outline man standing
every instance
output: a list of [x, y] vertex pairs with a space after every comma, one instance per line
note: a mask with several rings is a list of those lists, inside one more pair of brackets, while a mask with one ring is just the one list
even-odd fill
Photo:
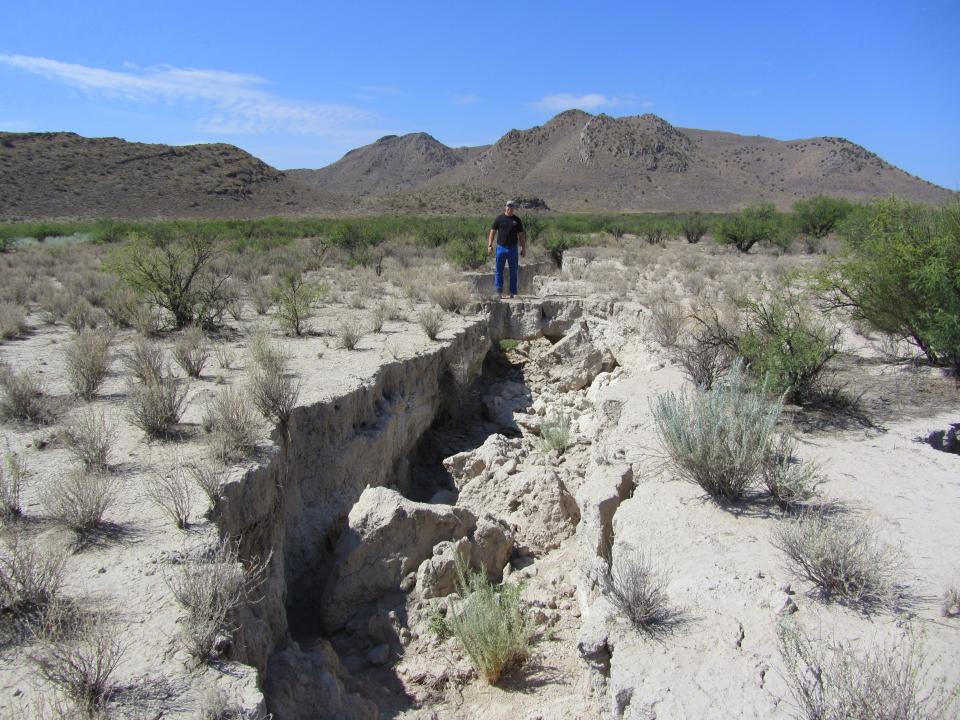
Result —
[[493, 244], [495, 236], [497, 241], [497, 247], [495, 259], [495, 287], [498, 294], [502, 298], [504, 280], [503, 273], [505, 264], [509, 263], [510, 282], [509, 280], [510, 297], [514, 297], [518, 291], [518, 271], [519, 267], [518, 250], [519, 244], [519, 257], [525, 257], [526, 236], [521, 219], [514, 215], [515, 203], [511, 200], [506, 203], [504, 213], [500, 215], [494, 220], [488, 236], [488, 255], [493, 252]]

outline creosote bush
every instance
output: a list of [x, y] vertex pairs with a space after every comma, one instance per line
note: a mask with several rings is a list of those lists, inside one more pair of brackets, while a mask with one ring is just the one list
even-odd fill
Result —
[[131, 422], [151, 437], [160, 438], [170, 437], [174, 434], [183, 412], [186, 398], [187, 388], [179, 379], [167, 375], [152, 382], [134, 386], [130, 388]]
[[194, 325], [184, 330], [173, 347], [173, 358], [189, 377], [198, 378], [210, 354], [210, 348], [201, 329]]
[[710, 228], [710, 224], [702, 214], [698, 213], [694, 213], [689, 215], [684, 216], [681, 221], [681, 232], [688, 243], [693, 244], [699, 243], [703, 236], [709, 232]]
[[254, 414], [250, 405], [250, 399], [241, 388], [227, 386], [220, 391], [209, 404], [204, 424], [210, 431], [211, 446], [215, 457], [225, 463], [238, 462], [250, 456], [256, 448], [256, 443], [260, 428], [260, 422]]
[[735, 246], [738, 250], [744, 253], [749, 252], [752, 247], [759, 243], [776, 244], [784, 240], [784, 233], [781, 219], [773, 204], [762, 204], [744, 210], [733, 216], [725, 218], [717, 222], [714, 227], [714, 234], [718, 242]]
[[0, 361], [0, 417], [24, 421], [39, 425], [52, 424], [57, 418], [56, 408], [50, 397], [45, 394], [44, 387], [40, 379], [28, 370], [17, 372]]
[[444, 313], [442, 309], [438, 307], [430, 307], [419, 311], [417, 315], [417, 319], [420, 326], [430, 340], [436, 340], [444, 325]]
[[355, 350], [364, 334], [364, 330], [358, 322], [349, 320], [344, 320], [338, 323], [336, 333], [336, 337], [341, 348], [349, 350]]
[[899, 553], [881, 539], [877, 528], [862, 518], [854, 516], [837, 516], [818, 511], [808, 511], [792, 521], [786, 522], [773, 531], [772, 543], [784, 553], [793, 572], [816, 585], [828, 596], [850, 604], [868, 607], [888, 603], [894, 599], [894, 575], [900, 563]]
[[87, 407], [76, 416], [67, 422], [64, 431], [68, 446], [71, 451], [89, 472], [105, 472], [109, 471], [112, 448], [118, 436], [118, 429], [115, 423], [108, 421], [104, 414]]
[[671, 615], [664, 586], [664, 579], [654, 567], [650, 559], [641, 551], [631, 548], [624, 548], [609, 564], [607, 570], [602, 579], [602, 588], [611, 604], [621, 613], [638, 629], [649, 630], [669, 620]]
[[947, 688], [943, 678], [930, 681], [931, 664], [924, 652], [922, 634], [910, 627], [904, 636], [864, 647], [837, 640], [813, 640], [795, 623], [784, 623], [778, 627], [779, 647], [786, 671], [786, 679], [799, 712], [798, 717], [807, 720], [933, 720], [955, 718], [958, 710], [958, 688]]
[[795, 202], [793, 208], [796, 218], [798, 229], [803, 233], [814, 238], [822, 238], [831, 233], [852, 210], [853, 205], [847, 200], [822, 195]]
[[88, 330], [84, 330], [75, 336], [66, 351], [66, 368], [69, 381], [74, 393], [79, 397], [87, 401], [92, 400], [107, 376], [112, 359], [112, 338], [109, 334]]
[[484, 573], [470, 571], [463, 559], [457, 556], [458, 583], [463, 601], [459, 608], [451, 608], [447, 616], [448, 631], [459, 641], [479, 674], [489, 683], [495, 684], [509, 665], [523, 660], [528, 656], [533, 627], [525, 604], [521, 597], [522, 585], [515, 583], [505, 583], [498, 587], [490, 583]]
[[105, 473], [91, 473], [80, 470], [74, 470], [47, 484], [43, 489], [41, 496], [41, 503], [50, 517], [67, 528], [81, 533], [101, 527], [104, 523], [104, 516], [117, 498], [118, 483], [114, 477]]
[[266, 576], [270, 558], [262, 560], [256, 558], [245, 563], [240, 562], [237, 543], [225, 537], [205, 556], [190, 558], [165, 580], [176, 599], [187, 612], [179, 638], [191, 656], [202, 662], [215, 657], [218, 637], [230, 635], [235, 629], [231, 621], [234, 613], [245, 603], [257, 601], [257, 591]]
[[657, 434], [674, 470], [681, 478], [697, 484], [713, 498], [730, 501], [737, 500], [757, 482], [775, 440], [774, 432], [781, 409], [780, 402], [771, 401], [748, 385], [742, 365], [738, 362], [710, 390], [696, 389], [677, 395], [671, 392], [659, 396], [652, 406]]

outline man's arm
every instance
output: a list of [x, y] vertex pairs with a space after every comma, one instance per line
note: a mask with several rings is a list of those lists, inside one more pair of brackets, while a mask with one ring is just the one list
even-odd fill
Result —
[[490, 229], [488, 236], [488, 247], [487, 245], [488, 254], [491, 254], [493, 249], [493, 244], [495, 236], [496, 231], [494, 229]]
[[520, 256], [525, 258], [526, 246], [526, 234], [527, 233], [523, 232], [518, 233], [518, 237], [520, 244]]

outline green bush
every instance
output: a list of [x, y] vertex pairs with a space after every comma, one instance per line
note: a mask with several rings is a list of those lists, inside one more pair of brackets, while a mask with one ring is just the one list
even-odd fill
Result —
[[829, 307], [849, 309], [856, 320], [863, 320], [879, 330], [905, 338], [921, 350], [930, 362], [960, 370], [960, 205], [934, 209], [893, 198], [876, 203], [870, 218], [858, 213], [855, 220], [845, 226], [845, 246], [841, 254], [819, 276], [820, 289]]
[[830, 328], [825, 322], [813, 319], [797, 293], [787, 288], [775, 290], [767, 300], [744, 299], [739, 304], [743, 314], [744, 329], [735, 342], [735, 351], [745, 359], [752, 375], [766, 381], [770, 390], [776, 393], [784, 393], [791, 402], [802, 404], [815, 398], [820, 390], [821, 378], [826, 365], [839, 351], [840, 330]]
[[506, 668], [513, 662], [524, 659], [529, 653], [529, 644], [534, 630], [524, 602], [521, 598], [522, 586], [516, 583], [506, 583], [499, 587], [492, 586], [483, 572], [472, 572], [458, 555], [457, 570], [460, 591], [465, 601], [461, 607], [448, 613], [447, 624], [450, 633], [460, 642], [475, 668], [490, 684], [496, 683]]
[[849, 213], [852, 207], [851, 203], [845, 200], [821, 195], [816, 197], [796, 202], [793, 206], [799, 231], [814, 238], [822, 238], [831, 233]]
[[543, 238], [545, 247], [558, 267], [562, 265], [562, 258], [566, 250], [579, 246], [583, 243], [579, 237], [568, 232], [559, 231], [551, 229], [544, 233]]
[[680, 229], [682, 234], [689, 244], [694, 244], [699, 243], [702, 238], [710, 231], [710, 225], [706, 218], [700, 213], [693, 213], [683, 217], [680, 222]]
[[488, 263], [488, 258], [485, 239], [467, 239], [457, 238], [446, 245], [445, 252], [449, 261], [458, 268], [465, 270], [473, 270], [483, 266]]
[[744, 210], [734, 216], [722, 219], [715, 225], [715, 235], [718, 242], [733, 245], [742, 252], [746, 253], [757, 243], [777, 244], [783, 241], [785, 233], [781, 216], [772, 204], [762, 204]]
[[728, 373], [709, 390], [698, 388], [678, 396], [671, 392], [659, 396], [653, 406], [656, 431], [668, 458], [681, 478], [697, 484], [713, 498], [731, 501], [739, 499], [743, 493], [757, 483], [766, 460], [773, 450], [775, 439], [774, 432], [781, 410], [781, 403], [767, 399], [764, 394], [749, 386], [741, 364], [737, 362]]
[[324, 295], [324, 288], [314, 283], [307, 282], [300, 272], [289, 272], [283, 276], [280, 282], [272, 291], [273, 297], [277, 305], [276, 315], [283, 327], [297, 336], [301, 336], [306, 328], [306, 322], [313, 314], [314, 308]]

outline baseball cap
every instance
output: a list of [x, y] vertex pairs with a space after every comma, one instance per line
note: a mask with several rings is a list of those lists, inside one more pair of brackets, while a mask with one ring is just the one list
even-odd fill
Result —
[[513, 200], [509, 200], [505, 203], [505, 207], [515, 207], [515, 203]]

